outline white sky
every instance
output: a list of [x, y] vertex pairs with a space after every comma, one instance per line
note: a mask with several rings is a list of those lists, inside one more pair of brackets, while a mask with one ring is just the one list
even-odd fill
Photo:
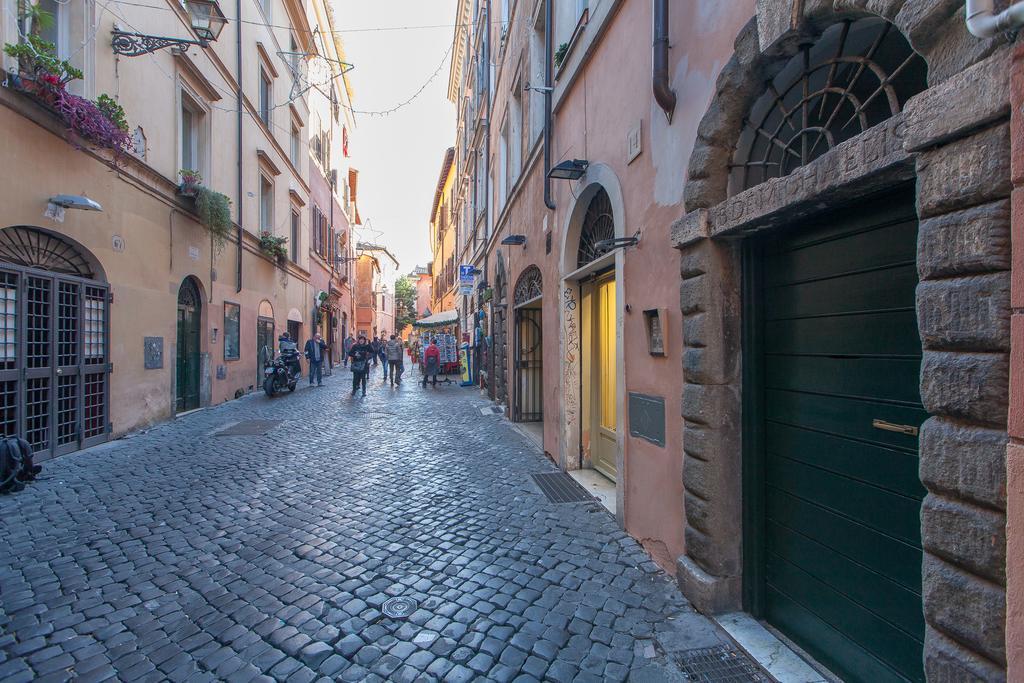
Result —
[[[417, 265], [426, 265], [430, 254], [428, 230], [430, 210], [445, 150], [454, 144], [456, 119], [455, 108], [447, 99], [450, 56], [433, 81], [414, 101], [397, 112], [383, 117], [357, 113], [352, 142], [352, 165], [359, 170], [358, 206], [364, 225], [355, 238], [385, 244], [400, 262], [399, 273], [406, 274]], [[452, 42], [456, 0], [334, 0], [337, 29], [341, 30], [348, 61], [355, 67], [348, 75], [353, 88], [355, 110], [379, 111], [391, 108], [412, 96], [434, 73]], [[363, 31], [359, 29], [439, 25], [443, 27], [406, 30]]]

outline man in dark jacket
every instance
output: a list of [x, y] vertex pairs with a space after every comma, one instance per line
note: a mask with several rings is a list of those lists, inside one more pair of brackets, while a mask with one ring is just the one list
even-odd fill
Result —
[[370, 344], [368, 344], [364, 335], [360, 335], [357, 344], [350, 349], [348, 355], [351, 361], [351, 367], [353, 379], [352, 395], [354, 396], [361, 385], [362, 391], [362, 396], [366, 395], [367, 378], [370, 368], [370, 362], [375, 354]]
[[315, 378], [318, 386], [322, 386], [322, 367], [327, 345], [322, 339], [320, 333], [315, 333], [312, 339], [308, 340], [305, 345], [304, 354], [309, 362], [309, 385], [312, 386]]

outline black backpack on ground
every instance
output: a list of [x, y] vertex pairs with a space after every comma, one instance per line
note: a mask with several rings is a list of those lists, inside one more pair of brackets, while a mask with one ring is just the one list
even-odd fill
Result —
[[34, 464], [31, 446], [23, 439], [11, 437], [0, 440], [0, 494], [22, 490], [27, 482], [32, 481], [41, 470], [41, 466]]

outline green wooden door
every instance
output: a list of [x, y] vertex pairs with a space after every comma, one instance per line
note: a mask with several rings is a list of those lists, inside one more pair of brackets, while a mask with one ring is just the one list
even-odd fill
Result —
[[201, 297], [197, 287], [191, 279], [185, 279], [179, 290], [177, 312], [176, 400], [176, 413], [198, 408], [200, 404], [200, 345]]
[[920, 503], [925, 493], [918, 476], [918, 427], [926, 418], [918, 391], [921, 352], [915, 310], [917, 224], [912, 193], [904, 192], [813, 221], [756, 248], [755, 287], [755, 335], [746, 358], [758, 364], [755, 383], [757, 423], [750, 440], [759, 446], [753, 457], [761, 460], [747, 479], [747, 494], [760, 502], [760, 514], [746, 519], [755, 529], [751, 556], [757, 558], [755, 602], [765, 618], [847, 681], [924, 680], [922, 658], [924, 627], [921, 593]]

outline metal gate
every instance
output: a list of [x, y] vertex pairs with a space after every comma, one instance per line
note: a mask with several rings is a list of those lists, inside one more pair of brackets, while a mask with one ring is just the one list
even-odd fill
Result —
[[46, 459], [106, 441], [111, 430], [109, 418], [109, 288], [105, 283], [0, 263], [0, 429], [4, 436], [18, 436], [28, 440], [39, 459]]
[[194, 281], [187, 277], [179, 289], [177, 311], [176, 401], [175, 406], [176, 413], [192, 410], [200, 407], [201, 347], [201, 317], [202, 297]]
[[542, 308], [520, 308], [515, 311], [516, 332], [515, 361], [516, 376], [515, 383], [514, 419], [517, 422], [536, 422], [543, 421], [542, 370]]

